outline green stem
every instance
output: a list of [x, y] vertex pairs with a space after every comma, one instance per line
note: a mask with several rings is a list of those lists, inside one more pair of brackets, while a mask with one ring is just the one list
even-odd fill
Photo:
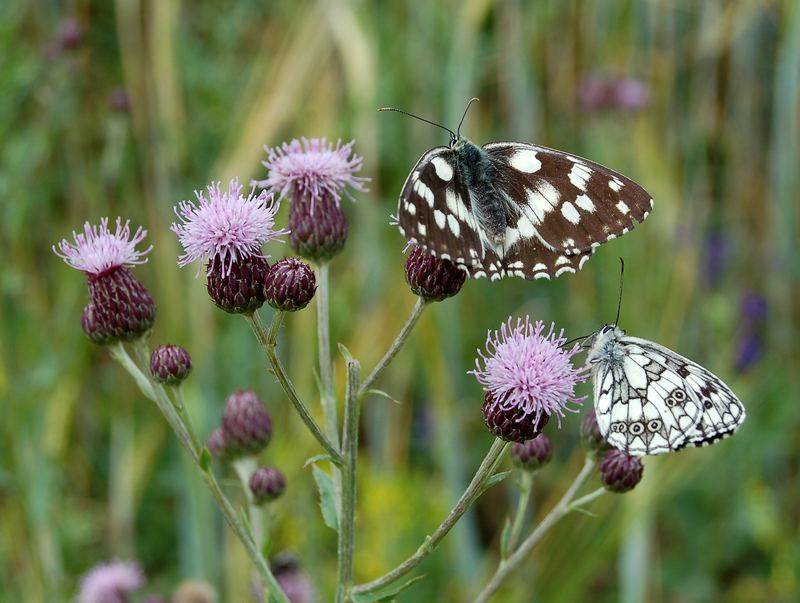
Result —
[[264, 537], [262, 508], [255, 504], [254, 497], [250, 489], [249, 484], [251, 476], [257, 468], [257, 463], [255, 457], [243, 457], [236, 460], [232, 463], [246, 497], [252, 530], [255, 543], [259, 551], [263, 551]]
[[188, 413], [182, 389], [180, 385], [176, 385], [172, 389], [175, 409], [179, 417], [185, 426], [195, 448], [199, 450], [203, 447], [194, 430], [193, 426]]
[[352, 593], [359, 594], [373, 592], [388, 585], [411, 571], [434, 550], [456, 523], [484, 491], [485, 482], [492, 476], [511, 444], [496, 438], [475, 474], [472, 480], [458, 501], [432, 535], [428, 536], [416, 552], [388, 573], [370, 582], [359, 585], [352, 589]]
[[523, 470], [520, 479], [519, 497], [514, 519], [512, 523], [510, 536], [502, 553], [502, 558], [507, 558], [511, 552], [513, 552], [519, 539], [524, 523], [525, 517], [531, 494], [533, 481], [533, 472]]
[[[501, 561], [495, 573], [475, 600], [475, 603], [486, 603], [499, 588], [504, 580], [517, 568], [546, 533], [563, 517], [575, 508], [571, 503], [575, 494], [591, 472], [595, 464], [591, 456], [587, 456], [584, 465], [576, 478], [556, 505], [509, 558]], [[593, 499], [600, 495], [595, 491], [591, 495], [582, 498], [575, 502], [583, 501], [587, 498]]]
[[361, 385], [358, 392], [358, 397], [362, 397], [368, 390], [394, 358], [416, 324], [428, 304], [422, 297], [418, 297], [416, 302], [405, 324], [385, 354]]
[[[236, 516], [236, 512], [230, 502], [224, 494], [210, 469], [207, 450], [197, 447], [193, 441], [188, 428], [181, 419], [163, 386], [155, 381], [146, 370], [142, 371], [132, 360], [122, 345], [119, 344], [112, 349], [112, 354], [134, 378], [145, 396], [154, 401], [176, 434], [179, 441], [195, 463], [204, 481], [211, 492], [228, 524], [240, 540], [265, 583], [271, 599], [280, 603], [290, 603], [271, 571], [253, 539]], [[132, 344], [142, 366], [149, 367], [149, 354], [147, 344], [141, 339]]]
[[358, 362], [350, 358], [346, 358], [347, 376], [344, 419], [342, 439], [345, 464], [342, 469], [341, 509], [338, 548], [338, 575], [336, 597], [336, 603], [344, 603], [352, 582], [353, 570], [353, 559], [355, 539], [355, 514], [357, 487], [358, 432], [359, 414], [359, 401], [358, 392], [360, 367]]
[[257, 313], [247, 314], [245, 316], [269, 361], [272, 368], [283, 390], [312, 434], [331, 457], [332, 462], [340, 465], [344, 462], [341, 454], [337, 448], [323, 432], [312, 416], [310, 411], [300, 397], [284, 368], [276, 352], [277, 334], [281, 325], [284, 313], [276, 310], [268, 333]]
[[333, 380], [333, 371], [330, 344], [329, 297], [329, 261], [321, 261], [317, 267], [317, 289], [316, 296], [318, 339], [319, 368], [321, 388], [321, 403], [325, 420], [326, 430], [333, 443], [338, 447], [338, 424], [335, 394]]

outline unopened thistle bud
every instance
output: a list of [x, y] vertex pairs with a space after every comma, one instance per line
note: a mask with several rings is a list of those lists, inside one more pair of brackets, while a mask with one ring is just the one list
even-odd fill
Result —
[[230, 395], [227, 399], [222, 418], [222, 430], [228, 454], [235, 457], [256, 454], [265, 448], [269, 442], [272, 434], [272, 421], [262, 401], [251, 391], [239, 390]]
[[340, 252], [344, 246], [348, 235], [348, 222], [341, 208], [341, 193], [348, 188], [358, 191], [365, 191], [364, 183], [369, 179], [355, 176], [361, 168], [363, 159], [352, 152], [354, 141], [343, 145], [340, 140], [335, 146], [324, 139], [304, 139], [300, 141], [296, 139], [274, 148], [266, 148], [267, 160], [262, 162], [269, 172], [267, 178], [255, 183], [269, 192], [278, 195], [280, 199], [290, 196], [292, 203], [289, 216], [290, 244], [299, 255], [318, 261], [328, 260]]
[[304, 308], [312, 299], [316, 290], [316, 280], [313, 270], [304, 262], [295, 258], [285, 258], [272, 266], [267, 275], [265, 287], [266, 299], [271, 307], [284, 311], [295, 311]]
[[217, 428], [210, 435], [207, 443], [208, 449], [213, 457], [222, 460], [228, 459], [229, 446], [222, 428]]
[[437, 258], [425, 251], [422, 247], [414, 246], [406, 260], [405, 267], [405, 275], [412, 292], [428, 301], [441, 301], [458, 293], [464, 284], [467, 273], [450, 260]]
[[264, 466], [255, 470], [251, 476], [249, 482], [249, 487], [257, 505], [276, 500], [284, 493], [286, 486], [285, 477], [281, 471], [273, 467], [268, 467]]
[[640, 458], [629, 455], [622, 451], [613, 449], [606, 452], [599, 466], [601, 481], [607, 490], [617, 493], [624, 493], [634, 488], [641, 480], [643, 473], [643, 464]]
[[211, 298], [220, 309], [232, 314], [252, 313], [263, 305], [266, 300], [264, 288], [270, 268], [266, 259], [258, 256], [251, 256], [232, 264], [227, 272], [223, 272], [220, 267], [209, 268], [207, 275], [207, 290]]
[[487, 426], [493, 435], [506, 441], [522, 443], [533, 439], [540, 434], [551, 417], [544, 412], [538, 415], [528, 414], [518, 407], [507, 407], [490, 392], [485, 392], [484, 403], [482, 408], [485, 421]]
[[590, 409], [583, 418], [581, 425], [580, 433], [582, 442], [587, 451], [601, 454], [610, 449], [612, 447], [601, 434], [597, 420], [595, 409]]
[[140, 251], [135, 248], [146, 236], [146, 231], [140, 228], [131, 236], [129, 223], [117, 218], [115, 232], [111, 232], [108, 226], [108, 218], [102, 218], [99, 227], [86, 222], [82, 233], [73, 233], [73, 242], [63, 240], [52, 250], [70, 266], [81, 271], [86, 275], [90, 300], [83, 313], [81, 321], [84, 332], [95, 342], [107, 344], [122, 341], [133, 341], [149, 331], [155, 321], [156, 305], [145, 287], [127, 268], [147, 261], [145, 256], [152, 248]]
[[169, 385], [178, 385], [187, 377], [191, 371], [192, 365], [191, 358], [188, 352], [182, 347], [175, 345], [161, 345], [152, 352], [150, 360], [150, 365], [151, 373], [158, 382]]
[[552, 457], [552, 444], [549, 438], [545, 434], [541, 433], [534, 438], [523, 443], [516, 442], [512, 445], [510, 454], [512, 462], [515, 466], [528, 471], [534, 471], [549, 463]]

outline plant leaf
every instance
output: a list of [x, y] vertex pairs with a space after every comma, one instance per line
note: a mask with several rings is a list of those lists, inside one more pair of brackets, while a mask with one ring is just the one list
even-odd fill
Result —
[[338, 517], [336, 509], [335, 500], [334, 487], [332, 479], [329, 475], [317, 466], [312, 466], [313, 475], [319, 491], [320, 499], [320, 506], [324, 522], [330, 528], [338, 532]]
[[397, 404], [401, 404], [401, 402], [393, 397], [385, 391], [378, 389], [372, 388], [368, 389], [366, 393], [372, 395], [377, 395], [385, 398]]
[[503, 481], [512, 471], [508, 470], [510, 471], [506, 471], [494, 474], [487, 479], [483, 486], [483, 491], [485, 491], [497, 484]]
[[333, 462], [333, 458], [329, 454], [323, 453], [324, 454], [319, 454], [311, 457], [305, 461], [304, 466], [305, 467], [324, 461]]
[[510, 540], [512, 532], [512, 523], [509, 517], [506, 517], [504, 526], [502, 532], [501, 537], [500, 550], [503, 558], [507, 558], [507, 557], [511, 551], [509, 550]]
[[203, 472], [209, 473], [212, 460], [212, 456], [208, 448], [204, 446], [201, 451], [198, 461], [199, 465]]
[[360, 594], [351, 594], [351, 600], [355, 603], [373, 603], [383, 601], [389, 601], [393, 600], [395, 596], [425, 576], [423, 575], [412, 578], [403, 582], [395, 582], [382, 589], [373, 592]]

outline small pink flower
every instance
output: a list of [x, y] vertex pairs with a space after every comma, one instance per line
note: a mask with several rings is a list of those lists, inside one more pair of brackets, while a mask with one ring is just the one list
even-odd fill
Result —
[[220, 182], [210, 184], [206, 191], [195, 191], [197, 204], [187, 201], [180, 202], [174, 209], [181, 223], [172, 223], [171, 230], [177, 235], [185, 253], [179, 258], [178, 264], [182, 267], [199, 260], [202, 264], [208, 262], [208, 272], [212, 271], [218, 262], [223, 279], [233, 264], [253, 256], [262, 257], [261, 248], [263, 244], [288, 234], [288, 230], [274, 230], [275, 216], [279, 208], [279, 202], [274, 202], [266, 190], [255, 196], [255, 185], [247, 196], [243, 195], [238, 179], [230, 180], [228, 191], [221, 191]]
[[147, 235], [147, 231], [140, 227], [134, 232], [132, 239], [128, 220], [123, 224], [121, 218], [116, 219], [116, 230], [113, 234], [108, 227], [108, 217], [101, 219], [99, 227], [86, 222], [83, 233], [79, 234], [73, 231], [74, 244], [63, 238], [52, 250], [70, 266], [87, 274], [98, 275], [120, 266], [130, 266], [146, 263], [145, 255], [151, 251], [152, 246], [140, 251], [135, 248]]
[[578, 344], [568, 351], [562, 347], [566, 341], [562, 330], [556, 336], [553, 323], [548, 333], [544, 335], [544, 325], [541, 320], [533, 324], [526, 315], [525, 321], [518, 319], [516, 326], [512, 326], [511, 318], [497, 331], [488, 333], [485, 355], [480, 349], [475, 370], [470, 371], [492, 396], [496, 405], [504, 411], [516, 410], [537, 422], [542, 414], [550, 415], [554, 413], [560, 418], [564, 410], [575, 411], [565, 406], [570, 403], [581, 404], [586, 397], [574, 398], [574, 388], [577, 383], [587, 380], [588, 372], [573, 366], [571, 358], [581, 350]]
[[138, 562], [129, 562], [113, 561], [106, 564], [97, 565], [82, 577], [78, 599], [78, 603], [125, 603], [129, 601], [128, 594], [142, 587], [146, 581]]
[[354, 176], [362, 168], [363, 158], [351, 152], [355, 141], [343, 144], [338, 140], [335, 146], [324, 138], [320, 139], [316, 138], [311, 139], [301, 138], [302, 142], [295, 139], [278, 147], [273, 148], [265, 147], [268, 155], [267, 160], [261, 163], [269, 170], [268, 178], [254, 183], [269, 192], [277, 194], [281, 200], [294, 188], [300, 193], [309, 195], [313, 201], [318, 200], [327, 192], [336, 201], [337, 207], [341, 199], [340, 193], [348, 186], [357, 191], [366, 192], [364, 183], [370, 179]]

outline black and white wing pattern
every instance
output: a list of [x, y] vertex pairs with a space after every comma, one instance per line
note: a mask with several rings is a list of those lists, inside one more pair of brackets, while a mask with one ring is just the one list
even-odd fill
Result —
[[[596, 163], [544, 147], [516, 142], [495, 142], [480, 148], [462, 138], [447, 147], [437, 147], [425, 153], [408, 176], [400, 195], [397, 223], [402, 235], [410, 242], [421, 246], [434, 256], [453, 261], [475, 278], [487, 277], [494, 280], [507, 276], [515, 276], [529, 279], [554, 278], [568, 272], [578, 272], [600, 244], [628, 232], [636, 222], [644, 221], [654, 204], [649, 194], [631, 180]], [[483, 217], [492, 211], [504, 213], [505, 231], [492, 236]]]
[[517, 228], [522, 231], [534, 229], [539, 239], [549, 248], [572, 254], [579, 254], [624, 234], [646, 219], [653, 207], [653, 200], [647, 191], [630, 179], [593, 161], [542, 146], [515, 142], [495, 142], [484, 146], [497, 168], [496, 179], [499, 189], [519, 206], [522, 213]]
[[677, 450], [690, 445], [698, 446], [707, 445], [732, 434], [745, 419], [745, 410], [731, 389], [708, 370], [670, 350], [651, 341], [628, 336], [615, 327], [604, 327], [596, 336], [587, 361], [593, 367], [595, 407], [600, 433], [615, 447], [633, 455], [653, 455]]

